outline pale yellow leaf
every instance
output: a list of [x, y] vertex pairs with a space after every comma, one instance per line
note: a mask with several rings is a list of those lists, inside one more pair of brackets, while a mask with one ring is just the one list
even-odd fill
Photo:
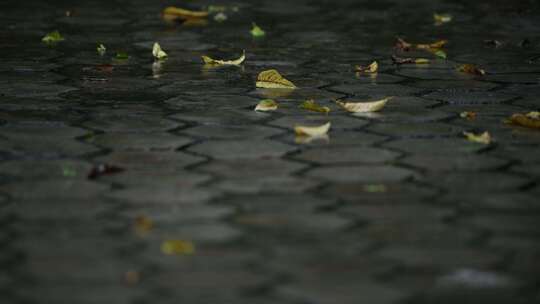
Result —
[[328, 122], [324, 124], [319, 126], [309, 126], [295, 125], [294, 130], [296, 135], [313, 136], [313, 137], [320, 136], [327, 134], [331, 126], [331, 122]]
[[343, 102], [337, 101], [335, 102], [346, 110], [346, 111], [354, 113], [358, 113], [375, 112], [380, 111], [392, 97], [388, 97], [381, 100], [374, 101], [368, 102]]
[[152, 52], [153, 56], [157, 59], [165, 59], [168, 55], [162, 50], [160, 45], [158, 44], [160, 43], [155, 42], [153, 46], [153, 48]]
[[267, 70], [260, 73], [257, 78], [256, 86], [260, 88], [281, 89], [293, 89], [297, 87], [293, 83], [286, 79], [276, 70], [272, 69], [273, 70]]
[[274, 100], [270, 99], [264, 99], [259, 102], [255, 108], [255, 111], [273, 111], [277, 109], [278, 107], [278, 105]]
[[491, 137], [489, 133], [487, 131], [480, 134], [475, 134], [471, 132], [463, 132], [463, 135], [470, 141], [479, 143], [486, 144], [486, 145], [491, 143]]
[[441, 24], [451, 22], [453, 18], [453, 16], [449, 14], [442, 14], [434, 13], [433, 16], [434, 19], [437, 24]]
[[375, 61], [370, 64], [371, 65], [365, 66], [356, 66], [356, 70], [360, 72], [369, 73], [376, 73], [378, 70], [378, 65], [377, 61]]
[[195, 246], [191, 241], [179, 240], [166, 240], [168, 241], [164, 241], [161, 245], [161, 252], [167, 255], [191, 255], [195, 253]]
[[245, 49], [242, 54], [238, 59], [234, 60], [222, 60], [214, 59], [205, 55], [201, 56], [204, 63], [210, 65], [239, 65], [243, 63], [245, 59]]
[[164, 9], [163, 14], [166, 15], [170, 15], [182, 18], [203, 18], [208, 16], [208, 11], [195, 11], [171, 6]]

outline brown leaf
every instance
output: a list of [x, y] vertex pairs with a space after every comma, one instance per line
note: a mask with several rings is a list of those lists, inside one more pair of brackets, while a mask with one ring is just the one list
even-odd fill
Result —
[[477, 114], [476, 112], [469, 111], [465, 111], [461, 113], [460, 112], [460, 117], [463, 118], [465, 118], [469, 120], [474, 120], [476, 118]]
[[368, 73], [376, 73], [378, 70], [378, 65], [377, 61], [373, 61], [370, 65], [366, 66], [361, 66], [357, 65], [355, 69], [359, 72]]
[[475, 65], [471, 64], [463, 64], [456, 69], [460, 72], [461, 72], [474, 75], [481, 76], [485, 75], [487, 73], [482, 69], [480, 68]]
[[530, 112], [526, 114], [519, 114], [521, 113], [514, 114], [510, 117], [509, 122], [509, 123], [525, 127], [531, 128], [540, 129], [540, 112]]
[[125, 171], [125, 169], [116, 166], [105, 164], [99, 164], [95, 166], [94, 166], [88, 175], [88, 179], [96, 179], [102, 176], [107, 175], [116, 174]]

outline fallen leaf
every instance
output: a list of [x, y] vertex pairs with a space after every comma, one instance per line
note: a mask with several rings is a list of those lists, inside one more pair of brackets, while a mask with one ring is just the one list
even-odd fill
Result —
[[161, 60], [167, 58], [168, 55], [162, 50], [160, 45], [158, 44], [160, 43], [155, 42], [153, 45], [152, 53], [155, 58]]
[[96, 179], [104, 175], [109, 175], [119, 173], [125, 171], [125, 169], [116, 166], [105, 164], [99, 164], [95, 166], [91, 169], [91, 170], [87, 177], [89, 179]]
[[117, 58], [115, 59], [121, 60], [125, 60], [129, 59], [129, 55], [127, 53], [123, 52], [118, 52], [115, 57]]
[[397, 65], [406, 64], [428, 64], [432, 61], [430, 59], [424, 58], [403, 58], [392, 55], [392, 57], [391, 57], [394, 64], [399, 64]]
[[471, 132], [463, 132], [463, 135], [470, 141], [479, 143], [486, 144], [486, 145], [491, 143], [491, 137], [489, 133], [487, 131], [480, 134], [475, 134]]
[[387, 187], [383, 184], [369, 184], [363, 186], [363, 190], [366, 192], [373, 193], [382, 193], [387, 192]]
[[437, 57], [444, 59], [447, 59], [447, 55], [445, 51], [441, 49], [428, 49], [428, 51], [432, 53]]
[[208, 16], [209, 15], [208, 11], [195, 11], [171, 6], [164, 9], [163, 14], [164, 15], [174, 16], [178, 18], [182, 18], [186, 19], [193, 18], [204, 18]]
[[328, 135], [326, 134], [318, 136], [313, 136], [299, 135], [295, 136], [295, 143], [300, 144], [309, 144], [313, 142], [320, 142], [329, 143], [330, 139]]
[[278, 103], [271, 99], [263, 99], [265, 100], [261, 100], [257, 105], [254, 110], [257, 111], [262, 111], [264, 112], [269, 111], [273, 111], [277, 109], [278, 107]]
[[398, 36], [397, 41], [395, 45], [395, 48], [403, 51], [409, 51], [413, 46], [412, 44], [405, 41], [401, 38], [399, 38]]
[[482, 69], [481, 69], [475, 65], [471, 64], [462, 64], [464, 65], [460, 65], [457, 69], [460, 73], [461, 72], [474, 75], [482, 76], [486, 74], [484, 70]]
[[243, 63], [245, 59], [245, 50], [243, 50], [241, 57], [235, 60], [231, 60], [225, 61], [227, 60], [222, 60], [214, 59], [204, 55], [202, 56], [201, 57], [204, 63], [210, 65], [239, 65]]
[[434, 20], [437, 25], [442, 25], [440, 24], [448, 23], [452, 21], [453, 17], [451, 14], [442, 14], [434, 13], [433, 16]]
[[370, 102], [341, 102], [336, 100], [336, 103], [347, 111], [354, 113], [359, 113], [376, 112], [381, 110], [392, 97], [388, 97], [381, 100], [374, 101]]
[[493, 47], [497, 48], [503, 45], [503, 43], [497, 40], [485, 40], [483, 41], [484, 45]]
[[356, 66], [356, 70], [360, 72], [367, 73], [376, 73], [378, 70], [378, 64], [376, 60], [369, 65], [367, 66]]
[[100, 56], [104, 56], [106, 52], [106, 48], [103, 44], [99, 44], [96, 49], [97, 51]]
[[536, 112], [531, 112], [524, 114], [517, 113], [512, 115], [509, 120], [509, 123], [525, 127], [532, 128], [540, 129], [540, 112], [534, 111]]
[[194, 242], [182, 240], [166, 240], [168, 241], [164, 241], [161, 245], [161, 252], [167, 255], [191, 255], [195, 253], [195, 247], [193, 243]]
[[214, 16], [214, 20], [217, 22], [223, 22], [227, 20], [228, 18], [226, 14], [222, 12], [220, 12], [215, 15]]
[[414, 46], [418, 49], [439, 49], [444, 47], [448, 42], [447, 40], [440, 40], [433, 43], [427, 44], [417, 44]]
[[124, 276], [124, 278], [127, 284], [130, 285], [134, 285], [139, 283], [140, 279], [140, 273], [137, 271], [127, 271]]
[[260, 28], [259, 26], [254, 23], [252, 23], [252, 30], [251, 28], [250, 32], [253, 37], [261, 37], [265, 36], [265, 31]]
[[308, 126], [296, 125], [294, 128], [295, 134], [301, 136], [314, 136], [312, 137], [322, 136], [327, 134], [331, 126], [331, 122], [328, 122], [324, 124], [319, 126]]
[[224, 12], [228, 9], [227, 8], [226, 6], [218, 5], [209, 5], [207, 8], [208, 13], [215, 13]]
[[321, 106], [315, 103], [315, 101], [311, 99], [312, 100], [307, 100], [302, 103], [299, 107], [307, 110], [326, 114], [330, 112], [330, 108], [325, 106]]
[[141, 235], [145, 235], [146, 234], [152, 229], [154, 225], [152, 220], [146, 216], [142, 215], [136, 217], [134, 223], [134, 228], [137, 234]]
[[277, 70], [271, 69], [273, 70], [267, 70], [262, 72], [258, 75], [256, 83], [256, 87], [262, 88], [279, 89], [293, 89], [297, 87], [293, 83], [281, 76]]
[[461, 118], [465, 118], [469, 120], [474, 120], [476, 118], [477, 114], [476, 112], [468, 111], [463, 111], [465, 112], [461, 112], [460, 115]]
[[50, 44], [59, 42], [65, 40], [63, 36], [57, 30], [47, 34], [42, 38], [42, 42]]

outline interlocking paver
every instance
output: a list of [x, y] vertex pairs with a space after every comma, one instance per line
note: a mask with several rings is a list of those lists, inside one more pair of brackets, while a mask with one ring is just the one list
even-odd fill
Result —
[[[503, 123], [511, 114], [540, 110], [539, 4], [534, 1], [396, 1], [263, 1], [160, 3], [148, 1], [85, 2], [61, 5], [51, 2], [3, 0], [0, 4], [0, 109], [0, 304], [182, 303], [204, 304], [337, 303], [507, 303], [526, 304], [538, 302], [540, 191], [539, 131]], [[258, 74], [274, 68], [298, 87], [293, 90], [256, 88]], [[385, 97], [393, 97], [379, 112], [356, 114], [346, 113], [335, 101], [371, 101]], [[211, 10], [209, 17], [165, 22], [162, 9], [173, 4], [193, 11]], [[396, 36], [412, 43], [430, 43], [445, 39], [446, 60], [438, 53], [417, 49], [405, 51], [395, 47]], [[325, 138], [296, 137], [294, 125], [318, 125], [328, 122], [333, 125]], [[246, 60], [238, 66], [204, 66], [201, 56], [223, 59], [235, 59], [245, 50]], [[168, 240], [192, 242], [194, 249], [170, 255], [161, 246]], [[488, 146], [466, 140], [462, 133], [490, 131], [493, 141]], [[93, 167], [103, 163], [126, 170], [89, 179]], [[253, 107], [264, 98], [273, 98], [280, 106], [273, 112], [256, 112]], [[301, 102], [311, 99], [332, 110], [326, 115], [301, 108]], [[429, 64], [394, 64], [391, 56], [431, 59]], [[464, 63], [475, 64], [486, 71], [486, 75], [471, 75], [457, 70]], [[57, 29], [66, 40], [50, 44], [41, 42], [42, 36]], [[154, 42], [158, 42], [169, 57], [158, 61], [151, 55]], [[433, 12], [452, 14], [452, 22], [434, 25]], [[377, 60], [378, 73], [358, 73], [356, 66], [365, 66]], [[264, 37], [253, 37], [249, 32], [254, 21], [267, 33]], [[461, 117], [463, 111], [476, 111], [474, 120]], [[107, 51], [102, 56], [96, 52], [96, 45], [105, 44]], [[217, 10], [224, 10], [227, 20], [216, 20]], [[115, 58], [122, 51], [130, 58]]]

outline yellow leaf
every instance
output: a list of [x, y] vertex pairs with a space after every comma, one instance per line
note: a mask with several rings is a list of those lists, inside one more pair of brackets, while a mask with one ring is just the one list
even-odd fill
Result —
[[134, 228], [138, 235], [143, 235], [149, 232], [153, 227], [153, 221], [149, 218], [145, 216], [138, 216], [136, 219], [135, 217]]
[[164, 241], [161, 245], [161, 252], [167, 255], [191, 255], [195, 253], [195, 248], [194, 244], [190, 241], [180, 240], [166, 240], [168, 241]]
[[165, 59], [168, 55], [162, 50], [160, 45], [158, 44], [160, 43], [155, 42], [153, 46], [153, 48], [152, 52], [153, 56], [157, 59]]
[[202, 59], [205, 64], [214, 65], [239, 65], [243, 63], [245, 59], [245, 51], [244, 49], [243, 53], [240, 58], [239, 58], [235, 60], [231, 60], [225, 61], [227, 60], [222, 60], [214, 59], [204, 55], [203, 54]]
[[368, 102], [343, 102], [337, 101], [335, 102], [346, 110], [346, 111], [354, 113], [360, 113], [373, 112], [380, 111], [392, 97], [389, 97], [384, 99], [376, 101]]
[[294, 84], [288, 80], [282, 77], [277, 70], [271, 69], [273, 70], [267, 70], [262, 72], [258, 75], [256, 83], [256, 87], [262, 88], [279, 89], [293, 89], [297, 87]]
[[264, 99], [259, 102], [255, 108], [255, 111], [273, 111], [277, 109], [278, 107], [278, 105], [274, 100], [270, 99]]
[[481, 69], [475, 65], [471, 64], [463, 64], [456, 69], [460, 72], [461, 72], [474, 75], [482, 76], [486, 74], [484, 70], [482, 69]]
[[451, 22], [453, 18], [453, 16], [449, 14], [441, 14], [435, 13], [434, 12], [433, 17], [436, 23], [441, 24]]
[[416, 48], [421, 49], [439, 49], [444, 47], [448, 42], [447, 40], [442, 40], [429, 44], [418, 44], [417, 43]]
[[166, 15], [178, 17], [183, 18], [204, 18], [208, 16], [208, 11], [194, 11], [176, 7], [170, 7], [164, 8], [163, 14]]
[[470, 141], [479, 143], [486, 144], [486, 145], [491, 143], [491, 138], [490, 134], [486, 131], [486, 132], [480, 134], [476, 134], [469, 132], [463, 132], [463, 135]]
[[42, 42], [51, 44], [66, 40], [65, 39], [57, 30], [47, 34], [42, 38]]
[[514, 114], [510, 117], [509, 122], [513, 124], [525, 127], [532, 128], [540, 129], [540, 112], [530, 112], [526, 114]]
[[327, 134], [331, 126], [331, 122], [326, 122], [328, 123], [318, 126], [309, 126], [295, 125], [294, 130], [296, 135], [312, 136], [313, 137], [322, 136]]
[[324, 113], [326, 114], [330, 112], [330, 108], [325, 106], [321, 106], [317, 104], [316, 104], [314, 100], [305, 100], [299, 107], [307, 110], [317, 112]]
[[356, 66], [356, 70], [360, 72], [369, 73], [376, 73], [378, 70], [378, 64], [376, 60], [369, 65], [365, 67], [363, 66]]

